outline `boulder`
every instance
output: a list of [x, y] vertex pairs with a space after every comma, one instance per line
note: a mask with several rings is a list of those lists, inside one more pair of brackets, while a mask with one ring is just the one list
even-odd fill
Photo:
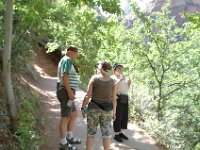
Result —
[[[184, 23], [184, 20], [181, 16], [182, 13], [186, 12], [191, 13], [200, 12], [200, 0], [172, 0], [171, 3], [171, 8], [170, 6], [172, 16], [174, 16], [177, 22], [180, 26]], [[151, 15], [150, 14], [155, 11], [160, 11], [162, 7], [166, 2], [166, 0], [150, 0], [147, 4], [145, 10], [144, 10], [147, 14]]]

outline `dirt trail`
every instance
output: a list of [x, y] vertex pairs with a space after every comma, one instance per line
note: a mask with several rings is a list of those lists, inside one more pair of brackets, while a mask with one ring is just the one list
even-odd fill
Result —
[[[38, 81], [32, 85], [35, 89], [41, 96], [41, 103], [43, 108], [42, 110], [45, 116], [44, 123], [46, 127], [45, 143], [40, 147], [40, 150], [57, 150], [59, 149], [58, 145], [59, 141], [58, 127], [60, 114], [59, 111], [59, 103], [56, 97], [55, 93], [56, 77], [55, 78], [56, 70], [56, 66], [51, 60], [51, 59], [42, 52], [37, 56], [35, 65], [35, 69], [37, 70], [39, 74]], [[160, 150], [156, 145], [154, 141], [141, 129], [135, 124], [128, 123], [128, 130], [124, 131], [128, 135], [130, 139], [121, 143], [115, 142], [112, 138], [111, 145], [111, 150]], [[75, 102], [77, 106], [78, 112], [78, 116], [76, 124], [74, 131], [74, 135], [81, 138], [82, 142], [79, 146], [77, 144], [78, 150], [84, 150], [86, 141], [86, 119], [83, 119], [80, 110], [83, 98], [85, 94], [83, 91], [79, 90], [78, 89]], [[98, 127], [98, 133], [95, 140], [94, 150], [103, 150], [100, 130]], [[114, 133], [111, 134], [114, 135]]]

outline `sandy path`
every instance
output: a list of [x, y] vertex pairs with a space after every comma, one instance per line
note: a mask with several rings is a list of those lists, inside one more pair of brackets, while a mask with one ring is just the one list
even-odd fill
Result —
[[[41, 97], [41, 102], [42, 110], [44, 114], [44, 123], [46, 127], [45, 143], [40, 147], [40, 150], [59, 150], [59, 135], [58, 128], [60, 113], [59, 103], [56, 97], [55, 91], [56, 87], [56, 77], [51, 77], [55, 75], [56, 67], [46, 55], [42, 51], [38, 56], [36, 60], [35, 68], [38, 72], [37, 82], [33, 82], [33, 87], [38, 93]], [[129, 140], [122, 142], [124, 143], [119, 143], [115, 142], [112, 137], [111, 144], [111, 150], [160, 150], [156, 145], [154, 141], [141, 129], [135, 124], [128, 123], [128, 130], [124, 131], [129, 136]], [[82, 143], [78, 145], [77, 144], [78, 150], [85, 150], [86, 136], [86, 119], [83, 119], [80, 110], [83, 98], [85, 94], [82, 90], [78, 90], [76, 94], [76, 98], [75, 102], [77, 107], [78, 112], [78, 116], [74, 130], [74, 135], [82, 139]], [[95, 139], [94, 150], [103, 150], [102, 145], [102, 141], [100, 131], [98, 127], [98, 133]], [[114, 133], [111, 134], [114, 135]]]
[[[58, 150], [59, 137], [58, 133], [59, 115], [60, 117], [59, 110], [59, 103], [57, 99], [56, 98], [55, 92], [56, 78], [50, 77], [40, 77], [38, 82], [40, 85], [38, 86], [39, 88], [45, 96], [42, 99], [43, 107], [44, 107], [43, 111], [45, 115], [45, 122], [47, 131], [46, 134], [46, 140], [45, 145], [41, 146], [40, 150]], [[112, 138], [111, 149], [112, 150], [159, 150], [159, 149], [156, 145], [155, 147], [155, 142], [151, 139], [148, 136], [145, 132], [136, 125], [134, 124], [129, 123], [128, 128], [128, 130], [126, 130], [126, 134], [131, 138], [123, 143], [119, 143], [115, 142]], [[84, 150], [85, 148], [86, 136], [86, 119], [83, 119], [81, 115], [80, 109], [82, 102], [82, 100], [85, 94], [83, 91], [79, 90], [77, 92], [76, 99], [75, 101], [77, 106], [78, 112], [78, 116], [76, 124], [74, 131], [74, 135], [80, 137], [82, 141], [82, 144], [78, 145], [77, 146], [79, 150]], [[94, 150], [102, 150], [102, 141], [100, 131], [100, 129], [98, 129], [98, 133], [96, 137]]]

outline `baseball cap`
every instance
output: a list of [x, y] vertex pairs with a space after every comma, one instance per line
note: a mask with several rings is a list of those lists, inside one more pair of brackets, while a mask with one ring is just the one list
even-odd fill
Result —
[[118, 63], [115, 63], [113, 66], [114, 71], [117, 67], [121, 66], [122, 67], [124, 66]]

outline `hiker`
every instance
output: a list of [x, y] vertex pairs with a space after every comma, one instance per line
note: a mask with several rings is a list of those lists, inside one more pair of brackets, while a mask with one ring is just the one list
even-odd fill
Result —
[[85, 109], [88, 104], [87, 121], [87, 133], [86, 150], [91, 150], [93, 149], [94, 139], [97, 132], [97, 128], [98, 124], [100, 124], [101, 132], [103, 140], [103, 144], [104, 150], [110, 150], [111, 126], [112, 128], [111, 123], [112, 119], [115, 120], [116, 104], [116, 100], [115, 85], [114, 80], [110, 77], [109, 73], [112, 69], [112, 67], [109, 63], [105, 61], [101, 61], [97, 67], [97, 74], [92, 76], [89, 82], [87, 91], [86, 95], [82, 104], [81, 110], [83, 117], [86, 117]]
[[76, 106], [74, 101], [75, 97], [75, 93], [78, 86], [78, 75], [74, 66], [73, 63], [77, 58], [78, 54], [78, 48], [72, 45], [67, 48], [65, 56], [60, 59], [58, 66], [58, 72], [57, 93], [57, 97], [60, 103], [60, 107], [61, 111], [60, 110], [61, 115], [59, 127], [60, 137], [60, 150], [76, 150], [77, 148], [70, 144], [80, 144], [81, 140], [77, 138], [74, 137], [73, 132], [73, 128], [77, 117], [77, 113]]
[[113, 123], [113, 127], [115, 134], [114, 139], [119, 142], [123, 142], [123, 139], [128, 140], [128, 137], [124, 134], [122, 129], [127, 129], [128, 119], [128, 91], [130, 87], [131, 81], [126, 79], [125, 76], [122, 75], [123, 67], [121, 64], [117, 63], [116, 63], [113, 65], [114, 75], [111, 76], [115, 81], [117, 97], [117, 103], [116, 114], [116, 118], [114, 122]]

